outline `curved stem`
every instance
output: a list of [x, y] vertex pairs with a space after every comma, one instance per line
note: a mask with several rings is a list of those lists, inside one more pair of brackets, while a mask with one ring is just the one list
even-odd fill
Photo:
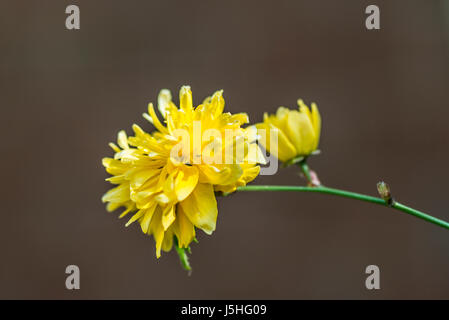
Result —
[[303, 160], [298, 163], [298, 164], [305, 177], [309, 184], [312, 184], [312, 178], [310, 172], [310, 170], [307, 164], [306, 159]]
[[334, 195], [342, 197], [350, 198], [381, 205], [395, 209], [406, 213], [447, 229], [449, 229], [449, 223], [415, 209], [409, 207], [395, 201], [395, 202], [390, 205], [384, 200], [380, 198], [343, 190], [321, 186], [314, 187], [298, 186], [285, 186], [263, 185], [254, 185], [252, 186], [245, 186], [237, 188], [238, 191], [285, 191], [308, 192], [314, 192]]

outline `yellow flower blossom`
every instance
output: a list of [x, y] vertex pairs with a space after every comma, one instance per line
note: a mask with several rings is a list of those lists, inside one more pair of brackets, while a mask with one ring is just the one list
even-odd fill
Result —
[[297, 100], [299, 110], [291, 110], [284, 107], [279, 107], [275, 115], [264, 114], [264, 122], [256, 124], [256, 129], [264, 129], [268, 132], [271, 130], [277, 130], [278, 134], [278, 140], [277, 144], [271, 144], [269, 140], [261, 142], [267, 150], [274, 154], [277, 154], [278, 159], [285, 163], [299, 157], [305, 157], [309, 155], [318, 148], [321, 126], [321, 120], [319, 112], [315, 103], [311, 103], [311, 109], [301, 100]]
[[[120, 217], [133, 213], [126, 226], [138, 220], [143, 232], [154, 237], [156, 244], [156, 255], [159, 259], [162, 250], [170, 251], [175, 237], [180, 248], [187, 248], [195, 238], [195, 227], [210, 235], [215, 230], [218, 212], [215, 191], [231, 192], [251, 181], [259, 174], [261, 154], [257, 145], [242, 125], [248, 122], [248, 116], [244, 113], [235, 114], [223, 113], [224, 103], [222, 91], [218, 91], [194, 109], [190, 87], [184, 85], [179, 92], [180, 108], [173, 103], [170, 91], [162, 90], [158, 97], [158, 109], [164, 119], [161, 123], [151, 102], [144, 117], [153, 124], [156, 129], [152, 134], [144, 132], [136, 123], [132, 127], [135, 135], [128, 137], [124, 131], [118, 133], [117, 144], [109, 144], [115, 152], [114, 158], [103, 158], [103, 164], [111, 177], [105, 180], [118, 186], [108, 191], [101, 200], [107, 203], [107, 210], [112, 211], [120, 207], [126, 208]], [[234, 154], [239, 145], [243, 153], [240, 163]], [[226, 150], [231, 150], [230, 163], [225, 161]], [[232, 139], [226, 139], [226, 135], [230, 130], [233, 135]], [[204, 161], [211, 158], [219, 161]]]

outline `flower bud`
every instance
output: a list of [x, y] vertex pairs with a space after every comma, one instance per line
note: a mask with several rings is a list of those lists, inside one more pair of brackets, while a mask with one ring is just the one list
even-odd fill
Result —
[[384, 182], [382, 181], [377, 183], [377, 189], [380, 196], [383, 200], [389, 204], [392, 204], [393, 200], [391, 195], [389, 186]]
[[264, 147], [271, 152], [275, 151], [279, 160], [288, 165], [296, 163], [296, 159], [301, 159], [309, 155], [314, 153], [317, 149], [319, 142], [321, 127], [321, 118], [315, 103], [312, 103], [310, 108], [304, 104], [303, 100], [298, 100], [299, 109], [293, 110], [283, 107], [279, 107], [276, 113], [272, 115], [264, 114], [264, 122], [256, 124], [257, 129], [264, 129], [268, 131], [277, 130], [278, 134], [278, 142], [276, 146], [267, 143]]

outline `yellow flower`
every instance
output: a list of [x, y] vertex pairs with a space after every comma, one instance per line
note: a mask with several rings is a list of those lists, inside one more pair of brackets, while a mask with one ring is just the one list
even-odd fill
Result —
[[284, 107], [279, 107], [275, 115], [269, 115], [265, 112], [263, 123], [256, 124], [257, 129], [267, 129], [267, 133], [272, 130], [277, 130], [278, 134], [278, 140], [277, 144], [270, 143], [268, 137], [267, 142], [261, 141], [265, 148], [272, 153], [277, 155], [278, 159], [285, 163], [293, 159], [300, 157], [305, 157], [309, 155], [317, 149], [319, 142], [321, 126], [321, 118], [317, 107], [315, 103], [311, 103], [311, 109], [305, 105], [302, 100], [297, 100], [299, 110], [291, 110]]
[[[144, 117], [152, 123], [156, 129], [152, 134], [146, 133], [137, 124], [133, 125], [134, 136], [127, 137], [125, 131], [119, 131], [117, 144], [109, 144], [115, 152], [114, 158], [103, 158], [103, 164], [111, 177], [106, 180], [118, 186], [108, 191], [101, 200], [108, 203], [107, 210], [112, 211], [120, 207], [126, 208], [120, 218], [133, 211], [133, 215], [126, 226], [138, 220], [143, 232], [154, 237], [156, 244], [156, 256], [160, 258], [161, 250], [170, 251], [175, 237], [180, 248], [187, 248], [195, 238], [195, 228], [199, 228], [209, 235], [215, 230], [218, 210], [214, 191], [232, 192], [256, 178], [260, 169], [256, 162], [261, 158], [261, 153], [255, 142], [241, 125], [248, 123], [248, 116], [243, 113], [235, 114], [223, 113], [224, 103], [222, 91], [218, 91], [194, 109], [190, 87], [185, 86], [180, 89], [180, 108], [172, 102], [170, 90], [162, 90], [158, 97], [158, 108], [163, 117], [163, 123], [159, 120], [151, 102]], [[242, 146], [243, 154], [240, 158], [244, 160], [239, 162], [233, 151]], [[234, 138], [226, 139], [227, 132], [232, 132]], [[226, 149], [232, 151], [230, 156], [226, 153]]]

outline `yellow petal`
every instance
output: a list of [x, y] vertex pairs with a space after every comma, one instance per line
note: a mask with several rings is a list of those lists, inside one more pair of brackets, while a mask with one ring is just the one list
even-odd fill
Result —
[[245, 184], [245, 185], [253, 180], [259, 175], [260, 171], [260, 167], [258, 166], [249, 166], [245, 168], [244, 168], [242, 177], [238, 180], [243, 180]]
[[197, 227], [201, 229], [208, 234], [210, 234], [215, 230], [218, 211], [213, 186], [210, 184], [199, 183], [191, 195], [182, 202], [180, 204], [183, 210], [191, 222]]
[[132, 205], [130, 206], [124, 211], [123, 211], [119, 217], [119, 218], [123, 218], [125, 216], [131, 211], [136, 208]]
[[230, 193], [236, 191], [237, 187], [242, 186], [244, 186], [249, 182], [253, 180], [259, 175], [260, 171], [260, 167], [255, 165], [243, 164], [242, 163], [243, 172], [242, 176], [235, 183], [226, 185], [215, 185], [214, 188], [215, 191], [219, 191], [227, 193]]
[[[157, 203], [154, 202], [149, 208], [141, 210], [143, 211], [143, 215], [140, 215], [140, 222], [141, 228], [143, 233], [148, 233], [150, 224], [157, 208], [158, 208]], [[132, 221], [131, 220], [127, 223], [126, 227], [127, 226], [134, 221]]]
[[285, 133], [287, 130], [287, 123], [288, 115], [290, 111], [289, 109], [281, 106], [277, 110], [275, 115], [268, 116], [268, 123], [270, 123], [277, 127], [282, 131]]
[[175, 186], [175, 177], [178, 173], [180, 171], [176, 170], [178, 171], [174, 171], [168, 175], [165, 181], [163, 188], [163, 195], [166, 196], [169, 201], [174, 200], [176, 199]]
[[181, 205], [178, 205], [176, 211], [176, 220], [174, 226], [174, 231], [178, 239], [178, 244], [181, 248], [185, 248], [189, 246], [189, 245], [193, 240], [195, 236], [195, 230], [194, 226], [185, 213]]
[[110, 158], [103, 158], [102, 161], [103, 166], [105, 167], [107, 172], [113, 175], [118, 175], [122, 174], [129, 169], [129, 165], [125, 164], [118, 160]]
[[117, 141], [119, 146], [123, 149], [127, 149], [129, 148], [127, 138], [126, 132], [123, 130], [121, 130], [118, 134], [118, 136]]
[[123, 175], [116, 175], [118, 176], [113, 176], [109, 178], [105, 179], [107, 181], [111, 183], [112, 184], [119, 184], [125, 182], [125, 176]]
[[164, 193], [161, 193], [155, 196], [155, 200], [162, 205], [166, 205], [173, 200], [173, 199], [169, 197]]
[[116, 152], [120, 152], [121, 150], [118, 146], [111, 142], [110, 144], [109, 142], [109, 146]]
[[305, 103], [304, 103], [302, 99], [298, 99], [297, 104], [298, 102], [299, 110], [300, 112], [306, 114], [309, 119], [311, 120], [311, 113], [309, 109]]
[[165, 119], [166, 117], [166, 113], [169, 108], [172, 97], [170, 90], [166, 89], [162, 89], [159, 94], [158, 97], [158, 109], [161, 114]]
[[155, 201], [155, 195], [157, 191], [156, 191], [154, 187], [148, 187], [150, 188], [143, 189], [137, 192], [132, 192], [130, 196], [131, 200], [135, 202], [137, 207], [137, 208], [141, 209], [150, 207], [151, 206], [153, 201]]
[[196, 186], [198, 182], [199, 176], [198, 170], [196, 166], [191, 166], [183, 165], [183, 169], [179, 171], [179, 172], [175, 180], [175, 191], [178, 201], [182, 201], [189, 196]]
[[154, 125], [156, 129], [160, 131], [161, 133], [168, 134], [168, 132], [167, 128], [162, 125], [157, 116], [155, 112], [154, 107], [152, 103], [149, 103], [148, 107], [148, 111], [151, 118], [151, 120], [150, 122]]
[[166, 252], [168, 252], [172, 249], [173, 243], [173, 228], [169, 228], [165, 233], [164, 238], [162, 244], [162, 250]]
[[[135, 221], [137, 220], [145, 214], [146, 210], [147, 209], [142, 209], [140, 210], [132, 216], [130, 220], [125, 224], [125, 227], [127, 227]], [[122, 214], [120, 217], [121, 217], [124, 215]]]
[[139, 150], [127, 148], [129, 149], [125, 149], [119, 152], [114, 155], [114, 159], [118, 160], [120, 159], [122, 163], [128, 162], [132, 162], [138, 160], [139, 160], [140, 152], [138, 151]]
[[134, 170], [131, 174], [127, 175], [127, 177], [130, 181], [130, 185], [132, 189], [137, 189], [139, 188], [147, 182], [151, 177], [155, 183], [157, 178], [161, 170], [159, 169], [143, 168], [145, 169]]
[[129, 187], [129, 183], [124, 183], [112, 189], [111, 189], [103, 195], [102, 200], [104, 202], [112, 202], [119, 203], [128, 201], [130, 199], [129, 195], [130, 195]]
[[239, 126], [245, 124], [249, 122], [249, 118], [247, 114], [245, 113], [237, 113], [239, 114], [230, 115], [232, 116], [228, 119], [231, 121], [231, 124], [238, 124]]
[[210, 96], [209, 96], [205, 98], [202, 103], [203, 106], [206, 105], [210, 104], [211, 102], [212, 97]]
[[233, 183], [239, 179], [243, 172], [241, 166], [238, 164], [216, 165], [208, 165], [204, 164], [204, 165], [199, 166], [200, 171], [199, 172], [199, 183], [220, 184], [229, 184]]
[[210, 101], [210, 106], [211, 112], [214, 117], [218, 117], [223, 112], [225, 103], [223, 97], [222, 98], [223, 90], [218, 90], [220, 91], [215, 92], [212, 97]]
[[169, 205], [163, 210], [162, 219], [162, 223], [164, 230], [165, 232], [175, 220], [176, 219], [175, 212], [175, 206], [173, 205]]
[[117, 203], [109, 202], [108, 204], [107, 202], [106, 208], [108, 212], [110, 212], [114, 211], [120, 207], [126, 205], [122, 203]]
[[180, 90], [180, 109], [186, 112], [190, 112], [193, 110], [192, 93], [190, 87], [191, 86], [182, 86]]
[[312, 110], [312, 122], [315, 132], [316, 142], [314, 148], [314, 149], [318, 148], [319, 141], [320, 137], [321, 125], [321, 117], [318, 110], [317, 105], [314, 103], [311, 104]]
[[158, 259], [161, 255], [161, 250], [164, 237], [164, 230], [163, 228], [161, 219], [162, 215], [162, 211], [160, 207], [158, 206], [155, 211], [150, 223], [149, 232], [151, 235], [152, 233], [156, 243], [156, 256]]
[[[264, 130], [265, 138], [259, 140], [263, 147], [268, 150], [271, 154], [275, 155], [278, 159], [284, 162], [293, 158], [298, 154], [295, 147], [289, 140], [284, 132], [277, 127], [272, 124], [268, 124], [263, 123], [255, 125], [259, 129]], [[277, 144], [271, 141], [271, 135], [277, 134]], [[259, 133], [262, 135], [263, 131]]]
[[289, 111], [288, 118], [287, 134], [289, 139], [295, 147], [298, 155], [307, 155], [311, 153], [315, 145], [315, 133], [310, 119], [306, 113], [296, 111], [296, 110]]

